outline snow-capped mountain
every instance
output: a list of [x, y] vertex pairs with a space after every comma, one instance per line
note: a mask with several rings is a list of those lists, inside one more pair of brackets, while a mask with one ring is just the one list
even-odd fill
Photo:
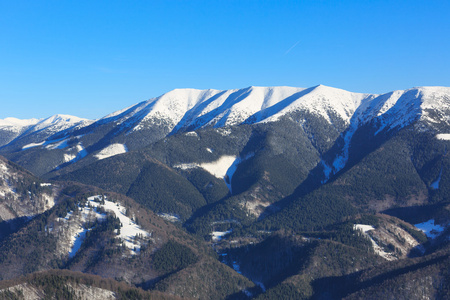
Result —
[[[0, 240], [0, 277], [11, 278], [37, 270], [59, 267], [115, 278], [120, 275], [125, 281], [147, 288], [160, 287], [177, 295], [199, 298], [198, 290], [210, 296], [225, 279], [205, 281], [194, 278], [211, 278], [212, 274], [234, 274], [241, 283], [244, 275], [257, 286], [247, 282], [223, 293], [232, 298], [242, 292], [250, 298], [267, 292], [268, 298], [280, 298], [295, 289], [313, 291], [310, 296], [344, 298], [348, 293], [359, 292], [364, 296], [364, 287], [378, 287], [378, 281], [372, 282], [371, 276], [398, 280], [397, 271], [419, 267], [417, 274], [406, 272], [415, 279], [430, 273], [437, 281], [427, 283], [427, 287], [439, 287], [448, 274], [448, 262], [450, 226], [450, 155], [450, 87], [421, 87], [381, 94], [355, 93], [321, 85], [310, 88], [280, 87], [251, 87], [226, 91], [212, 90], [178, 89], [110, 114], [95, 121], [60, 115], [43, 120], [19, 120], [10, 118], [0, 121], [0, 138], [9, 139], [0, 151], [11, 163], [0, 157], [0, 217], [7, 223], [21, 216], [24, 221], [9, 229], [8, 240]], [[212, 258], [201, 258], [204, 250], [186, 247], [192, 244], [188, 231], [205, 239], [205, 249], [218, 251], [220, 261], [230, 266], [226, 272], [217, 272], [220, 262]], [[159, 263], [169, 264], [190, 251], [194, 251], [189, 264], [158, 267]], [[43, 181], [20, 169], [19, 165], [47, 179]], [[194, 283], [205, 284], [188, 292], [184, 292]], [[302, 296], [289, 294], [289, 298], [306, 298]], [[41, 251], [29, 253], [27, 248]]]
[[[322, 155], [328, 151], [332, 141], [340, 139], [340, 146], [335, 150], [334, 157], [325, 158], [323, 162], [324, 172], [329, 176], [336, 173], [346, 165], [350, 145], [354, 133], [363, 126], [369, 125], [376, 128], [374, 134], [402, 128], [419, 120], [423, 129], [438, 130], [449, 123], [450, 101], [450, 87], [423, 87], [397, 91], [380, 95], [373, 94], [353, 93], [340, 89], [320, 85], [311, 88], [279, 87], [252, 87], [224, 91], [216, 90], [177, 89], [162, 95], [110, 114], [96, 121], [92, 121], [65, 115], [57, 115], [44, 120], [26, 120], [6, 119], [0, 122], [1, 136], [5, 144], [0, 151], [6, 155], [13, 153], [9, 158], [20, 163], [21, 151], [46, 151], [59, 150], [53, 162], [46, 167], [39, 166], [39, 174], [43, 174], [54, 169], [63, 167], [86, 157], [93, 161], [132, 150], [136, 150], [169, 136], [205, 128], [218, 128], [242, 125], [273, 123], [285, 119], [289, 119], [298, 123], [307, 132], [312, 119], [318, 120], [331, 129], [322, 137], [317, 137], [317, 129], [309, 130], [309, 138]], [[321, 143], [320, 139], [325, 140], [322, 149], [317, 144]], [[26, 166], [35, 173], [37, 167]], [[9, 132], [16, 132], [12, 136]]]
[[7, 144], [16, 138], [28, 128], [33, 125], [39, 122], [39, 119], [31, 119], [23, 120], [15, 118], [11, 118], [1, 119], [0, 122], [0, 147]]
[[15, 147], [23, 147], [29, 144], [36, 143], [40, 143], [54, 134], [69, 129], [76, 129], [92, 123], [91, 120], [79, 118], [74, 116], [58, 114], [44, 119], [34, 119], [22, 120], [14, 118], [7, 118], [0, 121], [0, 147], [9, 145]]

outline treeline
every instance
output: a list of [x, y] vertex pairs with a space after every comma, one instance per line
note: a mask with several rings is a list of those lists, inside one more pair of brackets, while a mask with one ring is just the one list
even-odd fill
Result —
[[43, 294], [45, 299], [59, 299], [63, 300], [78, 299], [83, 299], [80, 297], [81, 291], [76, 289], [84, 285], [102, 289], [112, 291], [116, 299], [132, 299], [136, 300], [155, 299], [179, 299], [177, 296], [167, 295], [157, 291], [145, 291], [136, 287], [132, 287], [122, 282], [118, 282], [112, 279], [103, 278], [99, 276], [64, 270], [51, 270], [46, 272], [35, 273], [18, 279], [0, 282], [0, 299], [18, 299], [25, 300], [24, 294], [19, 285], [25, 283], [32, 286]]

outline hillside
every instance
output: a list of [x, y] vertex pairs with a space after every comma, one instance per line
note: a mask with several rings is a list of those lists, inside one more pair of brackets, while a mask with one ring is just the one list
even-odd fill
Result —
[[[400, 287], [424, 274], [430, 279], [422, 282], [426, 297], [439, 297], [447, 293], [446, 271], [450, 221], [450, 163], [447, 150], [450, 145], [450, 87], [420, 87], [379, 95], [355, 93], [320, 85], [311, 88], [273, 87], [252, 87], [228, 91], [180, 89], [118, 111], [92, 122], [85, 121], [40, 135], [33, 129], [1, 147], [0, 152], [15, 163], [2, 159], [2, 184], [1, 213], [9, 230], [0, 243], [0, 275], [4, 280], [39, 271], [62, 268], [119, 280], [147, 290], [157, 290], [179, 296], [206, 299], [242, 298], [349, 299], [378, 295], [384, 286], [394, 298], [405, 294]], [[37, 129], [27, 121], [16, 122]], [[39, 179], [18, 165], [46, 179]]]

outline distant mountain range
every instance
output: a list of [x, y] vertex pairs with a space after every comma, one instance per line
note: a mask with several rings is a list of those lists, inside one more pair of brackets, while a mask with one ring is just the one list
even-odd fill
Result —
[[[201, 281], [197, 288], [213, 290], [229, 277], [230, 285], [209, 297], [274, 299], [279, 298], [366, 298], [370, 295], [380, 295], [381, 286], [389, 296], [414, 299], [415, 293], [406, 293], [400, 286], [416, 291], [408, 282], [428, 276], [425, 295], [431, 298], [445, 296], [450, 289], [448, 269], [450, 246], [450, 160], [448, 154], [450, 143], [450, 87], [419, 87], [380, 95], [355, 93], [320, 85], [309, 88], [281, 87], [252, 87], [226, 91], [212, 90], [178, 89], [110, 114], [98, 120], [87, 120], [65, 115], [57, 115], [44, 120], [21, 120], [10, 118], [0, 121], [0, 152], [3, 183], [0, 187], [0, 215], [9, 231], [0, 242], [0, 251], [24, 242], [24, 236], [38, 234], [44, 239], [58, 232], [54, 241], [58, 254], [47, 255], [33, 268], [7, 250], [3, 261], [0, 254], [0, 277], [7, 278], [56, 267], [111, 277], [115, 269], [125, 281], [141, 287], [196, 298], [209, 298], [207, 294], [188, 288], [191, 283], [186, 275], [193, 271], [198, 278], [213, 276], [220, 282]], [[186, 252], [185, 263], [168, 267], [159, 266], [161, 251], [167, 254]], [[135, 276], [126, 272], [127, 265], [118, 261], [127, 251], [133, 252]], [[114, 205], [127, 212], [126, 220], [118, 216], [108, 220], [103, 211], [115, 212]], [[125, 226], [117, 233], [117, 222], [144, 225], [143, 231]], [[124, 242], [124, 232], [136, 232], [136, 242]], [[21, 265], [21, 272], [11, 271], [9, 261]], [[92, 196], [108, 194], [100, 205]], [[206, 250], [210, 245], [218, 255], [219, 259]], [[70, 243], [71, 239], [79, 241], [76, 248]], [[97, 214], [84, 212], [95, 207]], [[116, 205], [106, 199], [120, 199]], [[110, 226], [99, 225], [105, 218]], [[213, 272], [220, 265], [220, 275]], [[93, 240], [103, 246], [95, 248]]]

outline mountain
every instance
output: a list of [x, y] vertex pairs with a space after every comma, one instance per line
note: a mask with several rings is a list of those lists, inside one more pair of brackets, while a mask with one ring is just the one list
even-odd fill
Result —
[[21, 149], [25, 149], [43, 145], [42, 141], [44, 141], [55, 133], [69, 129], [74, 129], [85, 126], [92, 122], [89, 120], [67, 115], [55, 115], [45, 119], [36, 119], [22, 120], [14, 118], [7, 118], [3, 120], [0, 120], [0, 130], [1, 142], [0, 146], [6, 146], [6, 149], [10, 149], [14, 150]]
[[[31, 182], [29, 186], [24, 185], [28, 180], [37, 179], [19, 167], [2, 160], [2, 172], [8, 176], [1, 179], [12, 187], [11, 195], [0, 199], [3, 205], [0, 209], [2, 216], [7, 213], [16, 215], [1, 222], [2, 234], [0, 241], [0, 280], [14, 280], [24, 275], [37, 274], [32, 281], [27, 284], [20, 283], [8, 291], [0, 291], [0, 296], [10, 297], [20, 289], [25, 294], [34, 292], [40, 294], [39, 289], [46, 287], [43, 294], [60, 289], [76, 294], [79, 288], [81, 293], [109, 293], [89, 286], [98, 281], [89, 276], [71, 275], [67, 278], [64, 272], [56, 272], [54, 276], [45, 275], [45, 271], [56, 269], [66, 269], [77, 272], [96, 275], [125, 282], [123, 285], [155, 290], [172, 295], [202, 299], [216, 299], [239, 293], [254, 286], [249, 280], [215, 259], [214, 254], [204, 242], [195, 239], [179, 228], [136, 203], [131, 199], [119, 194], [105, 193], [97, 188], [68, 182]], [[135, 290], [136, 295], [150, 295], [140, 290]], [[111, 280], [106, 286], [111, 290], [114, 285]], [[15, 182], [23, 182], [24, 187], [15, 184]], [[212, 281], [197, 280], [206, 277]], [[115, 287], [112, 291], [116, 293], [121, 291]], [[80, 280], [86, 283], [79, 286]]]
[[[387, 287], [394, 298], [403, 295], [398, 286], [409, 286], [407, 281], [425, 274], [431, 279], [423, 283], [426, 296], [444, 295], [448, 289], [446, 270], [450, 231], [450, 161], [447, 151], [450, 141], [450, 87], [419, 87], [380, 95], [355, 93], [320, 85], [310, 88], [276, 87], [253, 87], [227, 91], [179, 89], [113, 113], [95, 121], [68, 122], [60, 128], [28, 125], [27, 130], [0, 148], [0, 153], [15, 163], [5, 161], [5, 166], [13, 166], [28, 177], [16, 181], [28, 182], [20, 195], [24, 197], [39, 186], [35, 199], [53, 196], [49, 206], [37, 205], [35, 200], [27, 200], [33, 209], [16, 213], [27, 218], [10, 230], [0, 245], [0, 265], [4, 279], [56, 267], [105, 276], [147, 289], [196, 298], [328, 298], [335, 299], [364, 297], [381, 293], [380, 286]], [[40, 245], [51, 245], [37, 253], [29, 253], [14, 245]], [[8, 171], [3, 184], [4, 195], [14, 190], [9, 183], [14, 176]], [[19, 201], [15, 197], [2, 210]], [[25, 257], [36, 257], [31, 263]]]
[[[360, 94], [319, 85], [308, 89], [285, 87], [251, 87], [243, 89], [226, 91], [182, 89], [172, 91], [160, 96], [113, 113], [93, 122], [66, 116], [53, 117], [43, 120], [29, 128], [17, 138], [2, 147], [1, 153], [39, 175], [61, 168], [83, 159], [93, 161], [121, 153], [138, 149], [174, 134], [208, 128], [224, 128], [237, 125], [276, 122], [284, 118], [292, 118], [301, 124], [305, 130], [313, 119], [317, 119], [330, 129], [326, 136], [318, 137], [313, 134], [322, 134], [315, 129], [307, 135], [322, 155], [328, 150], [327, 140], [330, 144], [339, 138], [340, 148], [335, 157], [329, 158], [324, 163], [328, 173], [335, 173], [343, 167], [347, 159], [349, 143], [355, 131], [364, 125], [371, 124], [377, 127], [376, 133], [406, 126], [416, 121], [422, 121], [423, 125], [435, 130], [437, 124], [443, 125], [439, 118], [448, 111], [448, 88], [440, 87], [426, 87], [394, 92], [382, 95]], [[34, 162], [31, 158], [36, 154], [50, 158], [48, 162]], [[8, 140], [6, 134], [2, 134], [4, 140]]]

